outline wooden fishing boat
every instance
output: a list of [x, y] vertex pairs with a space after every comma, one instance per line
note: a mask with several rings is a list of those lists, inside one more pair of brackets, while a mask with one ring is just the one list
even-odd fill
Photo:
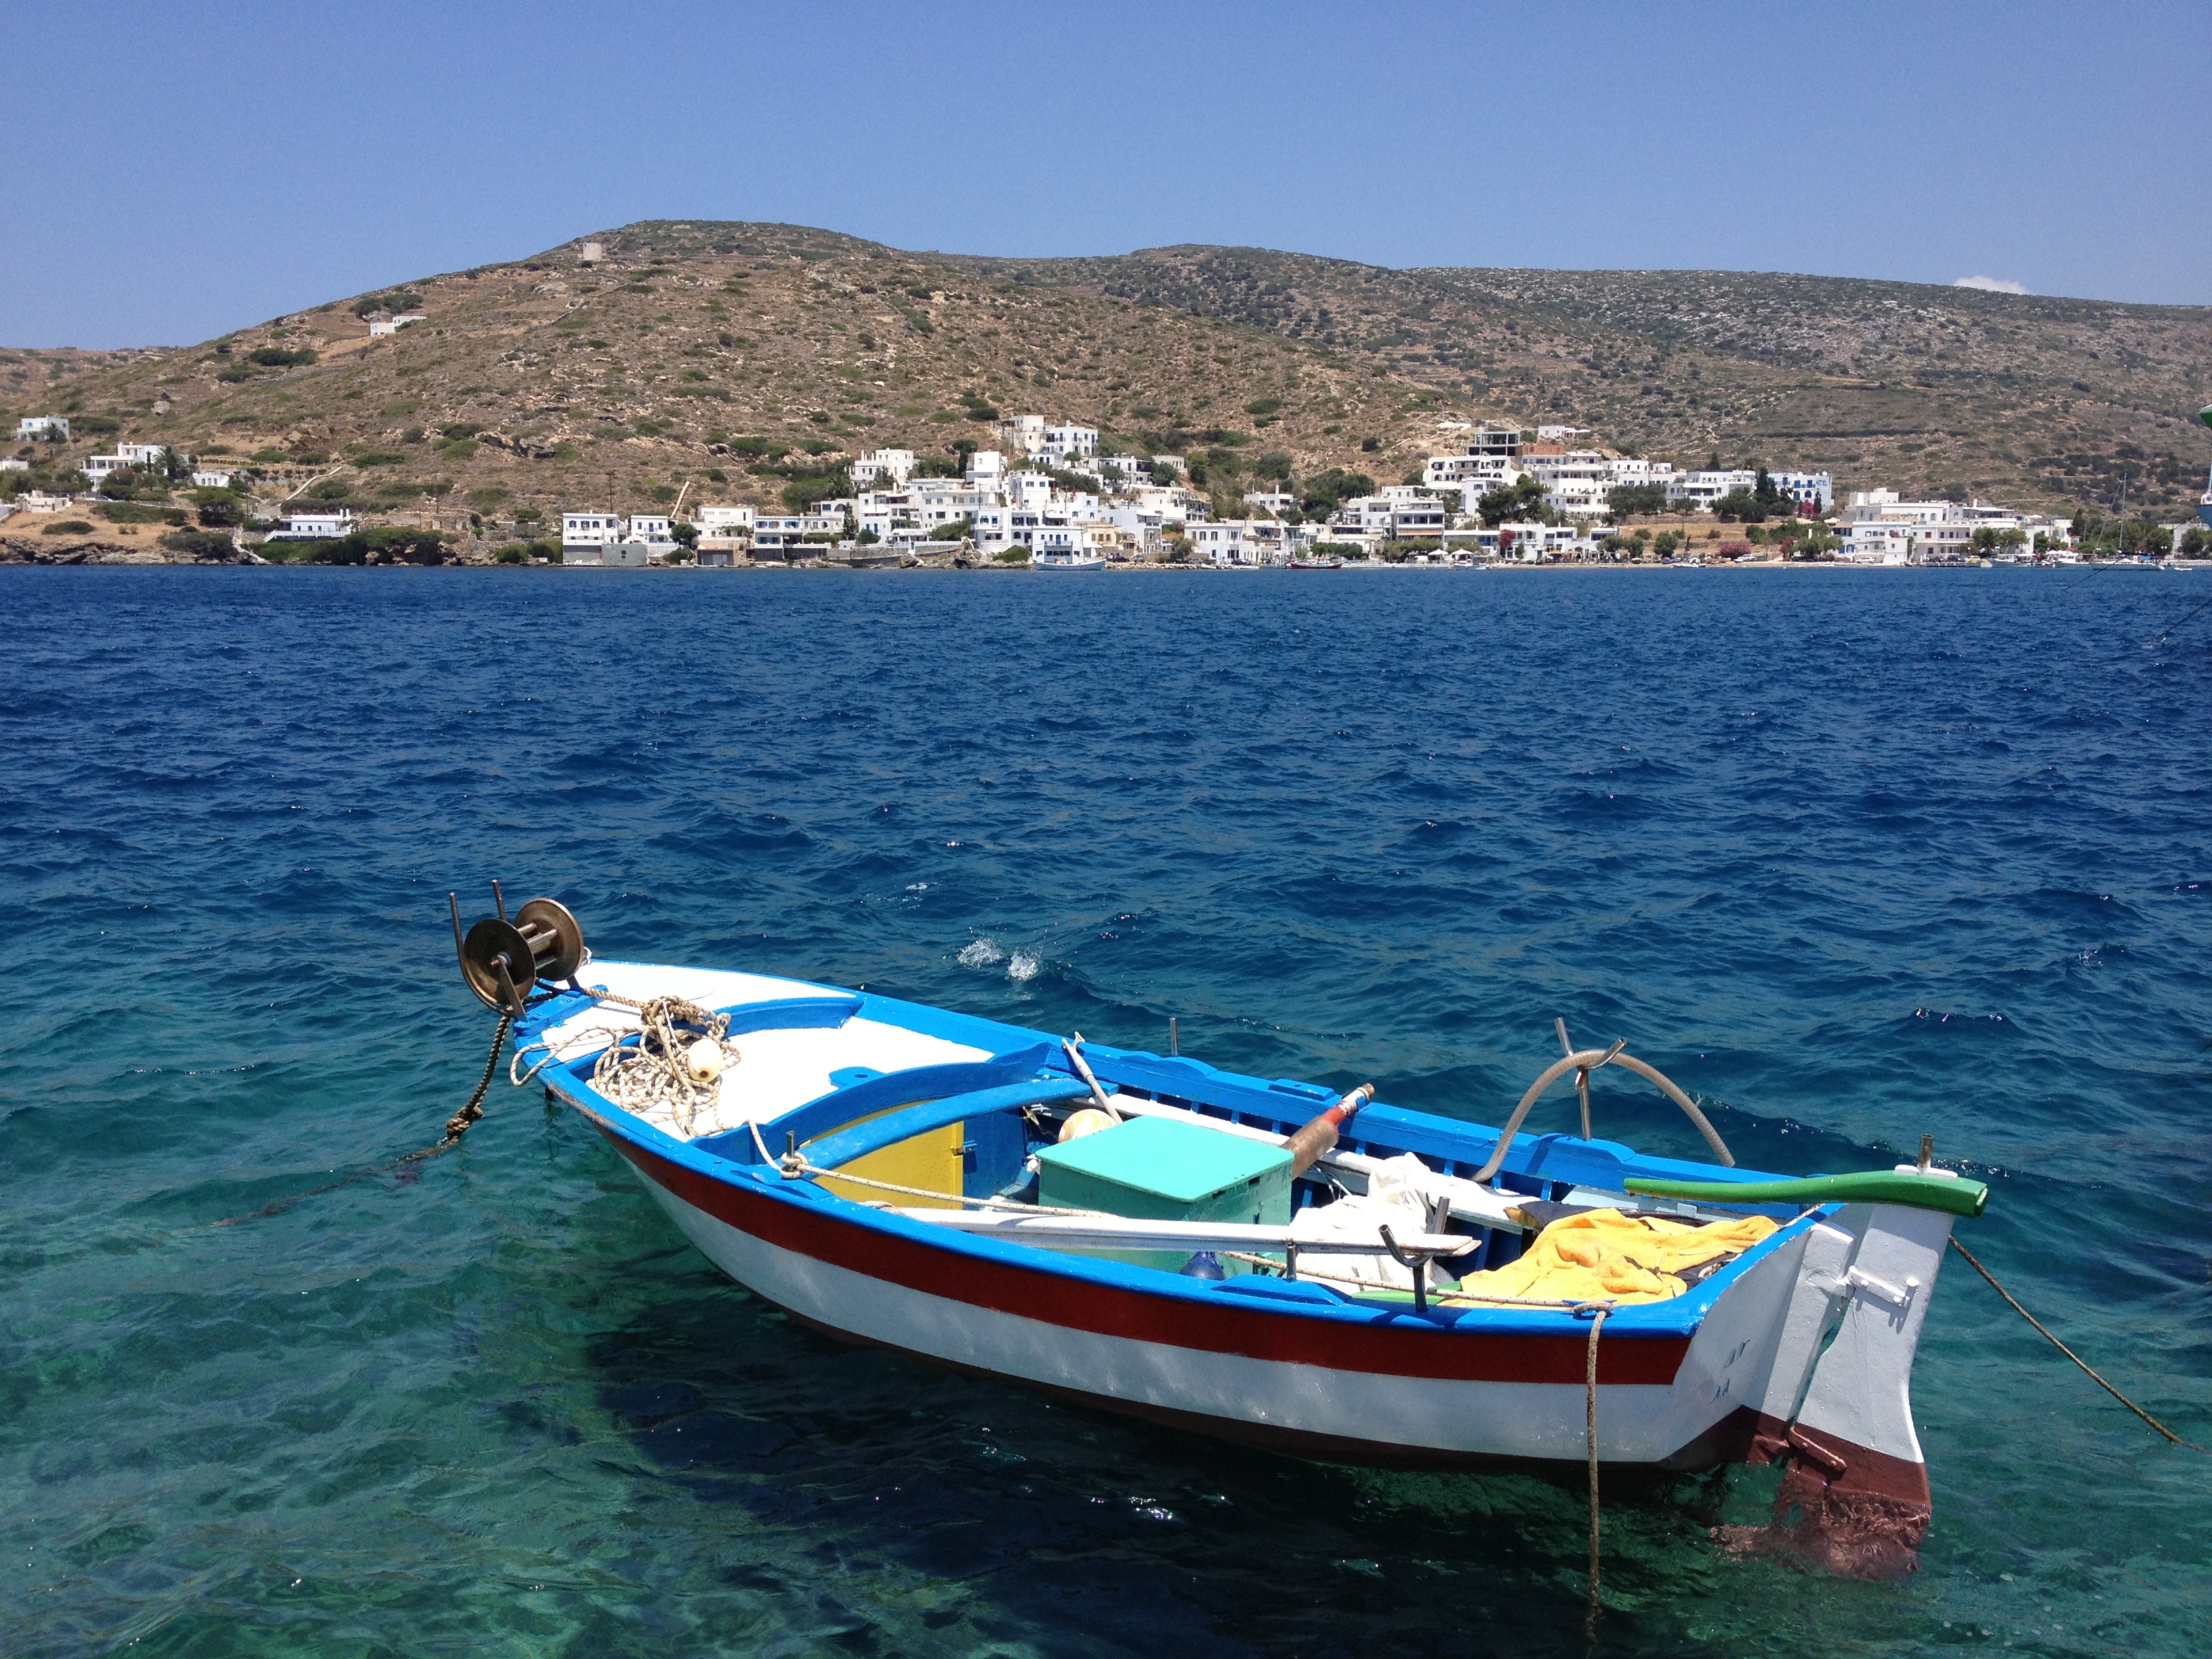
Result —
[[[690, 1241], [737, 1283], [824, 1333], [1152, 1420], [1318, 1459], [1410, 1467], [1703, 1469], [1729, 1462], [1786, 1464], [1773, 1538], [1836, 1570], [1876, 1575], [1909, 1568], [1929, 1518], [1929, 1485], [1910, 1407], [1911, 1367], [1954, 1215], [1979, 1213], [1985, 1189], [1926, 1164], [1887, 1171], [1796, 1180], [1739, 1169], [1693, 1101], [1621, 1047], [1569, 1050], [1534, 1083], [1501, 1130], [1292, 1080], [1243, 1077], [1186, 1057], [1110, 1047], [866, 992], [732, 969], [591, 960], [573, 918], [550, 900], [454, 932], [471, 987], [514, 1024], [515, 1082], [537, 1081], [599, 1130]], [[1709, 1162], [1653, 1157], [1589, 1132], [1588, 1077], [1609, 1066], [1653, 1079], [1690, 1116], [1714, 1152]], [[1572, 1076], [1583, 1090], [1581, 1133], [1525, 1133], [1521, 1125], [1547, 1087]]]

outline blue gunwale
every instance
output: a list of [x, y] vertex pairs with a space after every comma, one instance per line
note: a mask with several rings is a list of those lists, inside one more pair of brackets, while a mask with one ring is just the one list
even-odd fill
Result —
[[[788, 1180], [761, 1159], [746, 1130], [685, 1142], [627, 1111], [591, 1085], [597, 1053], [544, 1068], [539, 1080], [606, 1132], [707, 1178], [789, 1203], [828, 1210], [847, 1223], [943, 1251], [1201, 1305], [1219, 1306], [1222, 1296], [1290, 1317], [1480, 1334], [1556, 1334], [1588, 1328], [1570, 1311], [1515, 1308], [1432, 1308], [1424, 1316], [1409, 1305], [1364, 1298], [1305, 1279], [1291, 1283], [1247, 1276], [1214, 1282], [940, 1228], [835, 1195], [810, 1180]], [[1030, 1077], [1058, 1086], [1073, 1080], [1054, 1034], [872, 994], [818, 985], [817, 994], [731, 1006], [732, 1030], [838, 1025], [854, 1015], [987, 1050], [992, 1060], [915, 1069], [918, 1086], [954, 1083], [950, 1073], [1005, 1073], [1014, 1063], [1038, 1061]], [[1084, 1051], [1102, 1083], [1224, 1120], [1286, 1134], [1336, 1097], [1334, 1091], [1292, 1079], [1266, 1080], [1221, 1070], [1196, 1060], [1088, 1042]], [[1645, 1155], [1620, 1143], [1555, 1134], [1516, 1134], [1500, 1172], [1536, 1196], [1555, 1183], [1618, 1191], [1628, 1176], [1743, 1183], [1783, 1178], [1771, 1173]], [[1495, 1144], [1496, 1127], [1375, 1103], [1352, 1118], [1340, 1147], [1380, 1158], [1412, 1152], [1455, 1174], [1471, 1175]], [[1802, 1212], [1784, 1205], [1744, 1205], [1783, 1223], [1776, 1232], [1674, 1299], [1618, 1308], [1605, 1322], [1608, 1338], [1692, 1336], [1718, 1298], [1753, 1266], [1838, 1205]], [[793, 1126], [805, 1140], [899, 1102], [896, 1073], [836, 1089], [759, 1127], [771, 1146]], [[562, 991], [537, 1005], [516, 1025], [517, 1042], [526, 1042], [592, 1004], [585, 994]]]

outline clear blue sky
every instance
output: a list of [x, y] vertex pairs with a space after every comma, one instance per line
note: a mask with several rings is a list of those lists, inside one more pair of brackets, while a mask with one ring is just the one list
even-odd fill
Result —
[[1038, 257], [1197, 241], [1259, 245], [1386, 264], [1782, 270], [1941, 283], [1985, 275], [2046, 294], [2212, 303], [2212, 7], [2205, 4], [1455, 5], [18, 5], [9, 11], [8, 161], [0, 169], [0, 345], [178, 343], [408, 277], [531, 253], [588, 230], [650, 217], [784, 220], [839, 229], [906, 247]]

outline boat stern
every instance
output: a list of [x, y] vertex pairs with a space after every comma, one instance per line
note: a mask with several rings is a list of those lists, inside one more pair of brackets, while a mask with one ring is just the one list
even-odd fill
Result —
[[1919, 1338], [1950, 1235], [1954, 1216], [1942, 1210], [1897, 1204], [1850, 1205], [1807, 1229], [1763, 1376], [1742, 1405], [1715, 1425], [1699, 1447], [1706, 1457], [1785, 1467], [1770, 1525], [1722, 1528], [1723, 1542], [1747, 1553], [1786, 1553], [1841, 1575], [1887, 1578], [1913, 1570], [1933, 1512], [1926, 1464], [1911, 1414], [1911, 1377]]

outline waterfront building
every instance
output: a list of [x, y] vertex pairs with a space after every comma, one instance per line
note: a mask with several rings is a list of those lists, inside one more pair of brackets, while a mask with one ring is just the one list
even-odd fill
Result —
[[1395, 540], [1442, 537], [1452, 516], [1447, 506], [1422, 487], [1400, 485], [1342, 503], [1329, 521], [1334, 530], [1343, 535], [1368, 540]]
[[2071, 548], [2071, 520], [2022, 514], [1976, 500], [1963, 504], [1942, 500], [1907, 501], [1889, 489], [1850, 493], [1844, 510], [1844, 543], [1838, 556], [1851, 562], [1892, 564], [1942, 562], [1971, 556], [1978, 532], [1991, 532], [2026, 554], [2041, 549], [2053, 554]]
[[299, 540], [337, 539], [351, 534], [358, 526], [349, 508], [292, 512], [283, 516], [278, 530], [270, 532], [267, 540]]
[[599, 563], [601, 550], [607, 544], [619, 540], [623, 532], [620, 518], [611, 513], [563, 513], [561, 544], [564, 563]]
[[702, 536], [727, 536], [750, 532], [757, 516], [754, 507], [745, 504], [734, 505], [702, 505], [694, 509], [693, 520]]
[[842, 503], [823, 502], [821, 507], [838, 506], [838, 511], [779, 515], [757, 515], [755, 520], [751, 541], [752, 557], [785, 560], [803, 556], [809, 546], [820, 548], [843, 532], [847, 520]]

